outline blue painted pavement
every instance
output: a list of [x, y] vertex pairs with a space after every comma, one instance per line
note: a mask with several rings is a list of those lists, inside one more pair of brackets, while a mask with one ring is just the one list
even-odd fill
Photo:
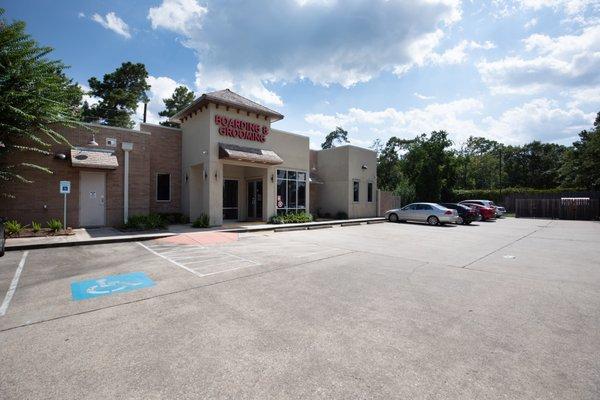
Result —
[[101, 278], [76, 282], [71, 283], [72, 298], [76, 301], [114, 294], [127, 292], [140, 289], [154, 286], [156, 284], [143, 272], [134, 272], [120, 275], [112, 275]]

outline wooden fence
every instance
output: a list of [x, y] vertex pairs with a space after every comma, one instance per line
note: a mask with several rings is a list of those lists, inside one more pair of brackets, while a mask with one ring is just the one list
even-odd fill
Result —
[[600, 201], [597, 199], [572, 198], [568, 199], [541, 199], [515, 199], [515, 211], [516, 217], [535, 218], [565, 219], [574, 220], [597, 220], [600, 215]]
[[388, 210], [396, 208], [400, 208], [402, 205], [400, 196], [394, 196], [393, 192], [378, 190], [378, 216], [381, 216]]
[[580, 197], [595, 199], [600, 199], [600, 192], [596, 191], [560, 191], [562, 192], [548, 193], [514, 193], [504, 196], [504, 200], [498, 204], [505, 207], [508, 212], [516, 212], [516, 200], [533, 199], [537, 200], [542, 199], [546, 200], [553, 199], [559, 199], [569, 197], [573, 198]]

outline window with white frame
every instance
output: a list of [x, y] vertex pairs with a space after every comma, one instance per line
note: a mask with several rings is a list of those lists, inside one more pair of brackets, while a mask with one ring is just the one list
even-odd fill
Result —
[[353, 183], [353, 202], [359, 202], [360, 196], [359, 197], [360, 184], [358, 180], [354, 180]]
[[307, 173], [302, 171], [282, 170], [277, 170], [277, 196], [276, 203], [278, 215], [294, 212], [302, 212], [306, 211], [306, 200], [307, 178]]
[[158, 173], [156, 180], [156, 201], [170, 201], [171, 199], [170, 174]]

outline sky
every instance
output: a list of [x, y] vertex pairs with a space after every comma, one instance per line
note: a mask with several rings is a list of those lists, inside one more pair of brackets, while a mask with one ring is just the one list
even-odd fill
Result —
[[[0, 6], [6, 9], [5, 19], [26, 21], [27, 32], [42, 44], [54, 48], [52, 55], [70, 66], [66, 74], [87, 90], [87, 79], [109, 73], [126, 61], [145, 63], [149, 75], [150, 95], [148, 122], [159, 122], [158, 112], [165, 108], [162, 99], [170, 96], [177, 85], [184, 85], [199, 94], [227, 88], [282, 113], [286, 117], [272, 127], [310, 136], [312, 148], [318, 148], [327, 133], [339, 126], [347, 130], [352, 144], [369, 147], [376, 138], [384, 142], [391, 136], [410, 138], [436, 130], [446, 130], [457, 148], [470, 136], [482, 136], [509, 144], [520, 144], [535, 140], [568, 144], [576, 140], [578, 131], [590, 128], [600, 107], [600, 0], [494, 0], [490, 2], [450, 0], [158, 0], [145, 1], [81, 0], [1, 0]], [[139, 121], [142, 107], [134, 118]]]

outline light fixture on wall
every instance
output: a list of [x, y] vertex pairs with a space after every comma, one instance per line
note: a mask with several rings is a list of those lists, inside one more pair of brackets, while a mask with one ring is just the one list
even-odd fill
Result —
[[204, 170], [204, 175], [203, 173], [204, 176], [205, 181], [208, 177], [208, 174], [206, 170]]
[[189, 179], [188, 174], [187, 172], [185, 175], [185, 182], [187, 183]]
[[98, 144], [95, 140], [95, 134], [92, 134], [92, 138], [87, 144], [88, 146], [93, 147], [97, 147], [98, 145]]
[[274, 174], [272, 173], [270, 177], [272, 184], [274, 181]]
[[56, 153], [54, 156], [54, 158], [61, 160], [65, 160], [67, 158], [66, 155], [67, 154], [61, 153]]
[[217, 179], [218, 181], [218, 173], [216, 170], [214, 176], [216, 181]]
[[361, 169], [365, 170], [369, 169], [368, 168], [367, 164], [363, 164], [361, 167]]

